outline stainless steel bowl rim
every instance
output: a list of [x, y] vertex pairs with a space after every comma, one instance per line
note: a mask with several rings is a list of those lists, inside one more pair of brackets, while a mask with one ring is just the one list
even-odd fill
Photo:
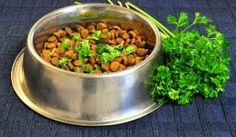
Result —
[[71, 8], [82, 7], [99, 5], [97, 6], [104, 6], [116, 8], [120, 8], [129, 12], [133, 13], [137, 15], [143, 19], [150, 25], [153, 30], [155, 34], [156, 40], [155, 45], [160, 45], [160, 41], [161, 41], [160, 37], [160, 33], [157, 27], [146, 18], [146, 17], [139, 13], [133, 10], [118, 6], [114, 5], [99, 3], [88, 3], [90, 4], [75, 5], [63, 7], [53, 11], [45, 15], [36, 22], [30, 30], [28, 34], [27, 41], [27, 49], [28, 49], [30, 54], [31, 54], [41, 63], [51, 69], [58, 71], [62, 73], [66, 73], [68, 75], [77, 76], [87, 78], [92, 78], [111, 77], [120, 76], [125, 74], [127, 73], [131, 73], [137, 69], [143, 67], [147, 63], [154, 58], [155, 54], [160, 50], [160, 46], [155, 46], [153, 50], [149, 56], [144, 60], [138, 64], [128, 68], [123, 71], [113, 72], [109, 73], [97, 74], [93, 74], [77, 73], [61, 69], [50, 64], [46, 62], [39, 56], [34, 47], [34, 42], [33, 40], [34, 36], [37, 26], [52, 16], [57, 14], [64, 10], [67, 10]]

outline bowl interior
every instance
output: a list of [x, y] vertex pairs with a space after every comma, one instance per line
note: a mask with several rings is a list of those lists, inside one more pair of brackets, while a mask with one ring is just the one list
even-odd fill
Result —
[[[28, 49], [36, 58], [42, 62], [45, 62], [41, 58], [36, 52], [34, 45], [41, 43], [47, 40], [47, 39], [51, 34], [59, 29], [64, 26], [68, 25], [79, 24], [83, 24], [85, 25], [90, 22], [95, 22], [104, 21], [111, 25], [116, 25], [121, 26], [127, 30], [131, 29], [135, 29], [142, 33], [145, 37], [148, 42], [153, 43], [154, 48], [150, 56], [140, 63], [130, 68], [135, 67], [143, 63], [152, 58], [159, 48], [154, 45], [158, 45], [159, 40], [156, 40], [159, 36], [157, 28], [152, 24], [146, 20], [146, 18], [134, 11], [121, 7], [105, 4], [101, 4], [95, 3], [97, 4], [86, 4], [82, 6], [70, 6], [56, 10], [46, 15], [37, 22], [35, 24], [31, 29], [30, 34], [28, 38]], [[114, 73], [119, 73], [118, 71]]]

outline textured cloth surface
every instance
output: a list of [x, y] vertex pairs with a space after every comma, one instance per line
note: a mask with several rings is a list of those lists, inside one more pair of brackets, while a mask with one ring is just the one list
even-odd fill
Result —
[[[72, 0], [0, 0], [0, 89], [0, 137], [86, 137], [190, 137], [236, 137], [236, 0], [133, 0], [132, 2], [148, 12], [152, 15], [160, 20], [166, 25], [166, 15], [176, 15], [181, 11], [187, 11], [191, 16], [196, 10], [211, 18], [221, 31], [230, 38], [232, 43], [231, 52], [232, 57], [231, 72], [231, 79], [225, 87], [225, 91], [219, 98], [211, 100], [206, 100], [196, 96], [192, 104], [184, 106], [177, 106], [173, 104], [166, 104], [154, 112], [140, 119], [127, 123], [115, 126], [103, 127], [85, 127], [68, 125], [53, 121], [41, 116], [30, 109], [21, 102], [15, 93], [11, 84], [10, 73], [13, 62], [16, 56], [23, 47], [22, 42], [28, 30], [34, 22], [45, 14], [57, 8], [72, 4]], [[81, 0], [81, 2], [105, 2], [105, 0], [90, 0], [92, 1]]]

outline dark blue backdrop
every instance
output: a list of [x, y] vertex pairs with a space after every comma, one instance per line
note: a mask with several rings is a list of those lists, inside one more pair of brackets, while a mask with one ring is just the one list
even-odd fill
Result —
[[[166, 104], [151, 114], [135, 121], [115, 126], [105, 127], [84, 127], [67, 125], [50, 120], [39, 115], [24, 105], [15, 94], [11, 84], [10, 75], [11, 67], [14, 59], [20, 50], [24, 47], [21, 43], [29, 28], [34, 22], [45, 14], [57, 8], [71, 4], [73, 0], [0, 0], [0, 137], [33, 137], [70, 137], [74, 136], [83, 137], [157, 137], [189, 137], [236, 137], [236, 49], [236, 0], [136, 0], [131, 1], [146, 11], [166, 24], [166, 16], [170, 14], [176, 15], [181, 11], [187, 11], [190, 15], [197, 11], [208, 16], [213, 20], [221, 31], [230, 38], [232, 45], [231, 52], [232, 56], [231, 73], [231, 79], [225, 88], [225, 93], [222, 94], [221, 97], [213, 100], [207, 100], [197, 97], [191, 105], [183, 106], [178, 106], [171, 104]], [[105, 2], [105, 0], [96, 0], [92, 1], [81, 0], [81, 2]]]

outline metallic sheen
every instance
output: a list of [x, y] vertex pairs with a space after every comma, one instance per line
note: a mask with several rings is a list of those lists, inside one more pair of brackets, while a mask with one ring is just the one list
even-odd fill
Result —
[[[24, 103], [43, 116], [65, 123], [78, 125], [93, 126], [114, 125], [130, 121], [141, 117], [153, 111], [160, 106], [150, 101], [148, 93], [148, 87], [143, 83], [148, 80], [147, 78], [148, 72], [156, 62], [158, 62], [160, 55], [160, 37], [158, 29], [144, 17], [140, 14], [134, 11], [121, 7], [105, 4], [94, 3], [90, 4], [85, 4], [74, 6], [70, 6], [56, 10], [44, 16], [34, 24], [29, 33], [27, 39], [26, 49], [19, 54], [14, 63], [12, 69], [12, 84], [17, 94]], [[55, 67], [45, 62], [37, 53], [34, 47], [34, 42], [42, 42], [51, 33], [62, 26], [74, 23], [82, 23], [92, 21], [98, 21], [103, 20], [111, 24], [116, 24], [123, 25], [129, 28], [141, 30], [148, 40], [155, 42], [155, 46], [151, 54], [145, 60], [138, 64], [123, 71], [119, 72], [98, 75], [92, 74], [79, 74], [63, 70]]]

